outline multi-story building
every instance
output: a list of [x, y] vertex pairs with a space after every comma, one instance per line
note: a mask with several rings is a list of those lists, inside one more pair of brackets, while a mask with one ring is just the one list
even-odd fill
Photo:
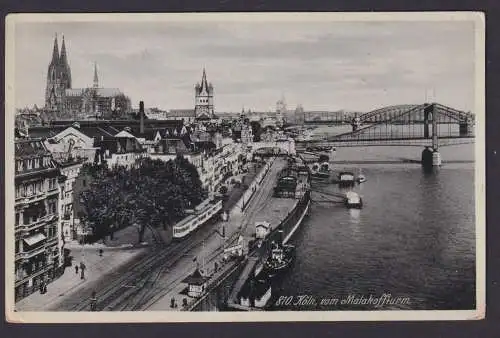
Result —
[[62, 237], [64, 242], [77, 239], [77, 233], [75, 225], [74, 208], [73, 206], [74, 198], [73, 190], [76, 179], [84, 162], [82, 159], [69, 159], [63, 162], [58, 163], [61, 173], [66, 179], [64, 185], [61, 184], [60, 191], [60, 203], [59, 213], [61, 226], [60, 226]]
[[240, 139], [241, 137], [241, 142], [245, 144], [252, 143], [254, 139], [254, 137], [252, 129], [250, 124], [243, 124], [241, 127], [241, 134]]
[[72, 88], [71, 69], [68, 60], [64, 37], [63, 36], [61, 51], [59, 55], [57, 35], [54, 42], [52, 58], [48, 68], [46, 89], [45, 94], [45, 109], [49, 111], [55, 111], [59, 112], [58, 117], [63, 118], [70, 118], [74, 119], [92, 117], [119, 117], [128, 113], [131, 109], [131, 103], [129, 98], [117, 88], [106, 88], [100, 87], [96, 65], [94, 65], [94, 73], [93, 86], [85, 88]]
[[63, 244], [59, 229], [59, 210], [60, 186], [64, 181], [57, 166], [54, 162], [49, 152], [40, 139], [15, 140], [15, 296], [17, 301], [37, 290], [41, 283], [48, 282], [58, 276], [63, 262]]

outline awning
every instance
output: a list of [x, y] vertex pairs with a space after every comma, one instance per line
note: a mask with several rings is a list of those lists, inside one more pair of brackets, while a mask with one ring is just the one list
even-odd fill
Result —
[[34, 235], [23, 239], [27, 245], [31, 246], [40, 242], [47, 238], [46, 237], [44, 234], [40, 233]]

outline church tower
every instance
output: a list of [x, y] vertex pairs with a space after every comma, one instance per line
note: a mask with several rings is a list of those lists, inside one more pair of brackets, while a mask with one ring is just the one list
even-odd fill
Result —
[[94, 73], [93, 84], [93, 88], [99, 88], [98, 74], [97, 67], [96, 63], [94, 63]]
[[201, 83], [196, 84], [195, 89], [195, 119], [202, 120], [206, 120], [210, 119], [214, 117], [214, 109], [213, 96], [214, 92], [212, 84], [207, 82], [206, 72], [204, 67]]
[[71, 73], [68, 61], [64, 37], [62, 39], [61, 53], [59, 54], [57, 34], [54, 39], [54, 42], [52, 58], [48, 68], [46, 89], [45, 96], [45, 108], [51, 110], [62, 110], [65, 93], [65, 89], [71, 88]]

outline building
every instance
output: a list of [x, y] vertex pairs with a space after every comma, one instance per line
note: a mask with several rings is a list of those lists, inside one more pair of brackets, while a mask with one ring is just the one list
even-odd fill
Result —
[[173, 110], [169, 110], [166, 114], [166, 120], [178, 120], [182, 121], [187, 124], [190, 124], [195, 122], [195, 110], [193, 109], [171, 109]]
[[117, 88], [104, 88], [99, 86], [97, 67], [94, 63], [94, 71], [93, 86], [85, 88], [72, 88], [71, 69], [68, 60], [64, 37], [63, 36], [61, 51], [59, 55], [57, 35], [54, 42], [52, 58], [48, 68], [46, 89], [45, 94], [45, 109], [49, 111], [59, 111], [57, 118], [75, 119], [96, 118], [115, 118], [123, 116], [131, 110], [131, 103], [129, 98]]
[[40, 139], [20, 139], [15, 141], [15, 299], [19, 300], [33, 292], [37, 291], [42, 283], [51, 281], [59, 275], [63, 262], [63, 243], [60, 233], [59, 213], [60, 185], [64, 183], [64, 178], [60, 176], [60, 171], [49, 152]]
[[188, 284], [188, 296], [196, 298], [201, 296], [205, 291], [207, 286], [207, 282], [209, 278], [205, 276], [200, 272], [199, 268], [197, 268], [194, 272], [183, 280], [182, 279], [182, 283]]
[[195, 85], [195, 105], [194, 109], [172, 109], [167, 112], [164, 119], [171, 120], [181, 120], [186, 124], [191, 124], [197, 122], [217, 121], [214, 111], [214, 88], [212, 84], [208, 82], [205, 69], [203, 69], [202, 79], [201, 82]]
[[251, 143], [254, 141], [254, 137], [251, 125], [249, 124], [243, 124], [241, 127], [241, 133], [240, 138], [242, 143], [245, 144]]
[[64, 163], [73, 159], [85, 162], [93, 162], [98, 151], [98, 148], [94, 146], [94, 139], [88, 136], [80, 130], [80, 126], [77, 121], [68, 127], [56, 128], [47, 128], [43, 127], [39, 128], [33, 128], [28, 132], [32, 135], [37, 135], [44, 138], [44, 143], [46, 147], [51, 153], [55, 161], [59, 163]]
[[64, 243], [77, 239], [77, 232], [75, 224], [75, 217], [73, 204], [74, 200], [74, 186], [76, 179], [79, 175], [81, 168], [85, 161], [81, 159], [73, 159], [71, 158], [63, 162], [57, 163], [62, 175], [66, 178], [64, 184], [60, 184], [60, 198], [59, 203], [60, 207], [59, 211], [61, 227], [60, 225], [62, 238]]
[[195, 120], [210, 120], [215, 118], [214, 109], [214, 89], [211, 83], [207, 82], [206, 72], [204, 68], [201, 83], [195, 84]]

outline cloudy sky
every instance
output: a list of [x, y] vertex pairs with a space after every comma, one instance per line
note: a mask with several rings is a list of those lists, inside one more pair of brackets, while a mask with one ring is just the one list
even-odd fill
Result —
[[16, 23], [15, 28], [15, 75], [16, 107], [36, 104], [43, 107], [47, 68], [52, 54], [54, 34], [64, 34], [71, 68], [74, 88], [91, 86], [93, 78], [93, 63], [97, 61], [101, 86], [120, 88], [131, 97], [134, 107], [143, 99], [147, 107], [158, 107], [163, 109], [190, 108], [194, 105], [194, 84], [201, 80], [202, 68], [206, 68], [208, 79], [215, 86], [215, 103], [217, 111], [241, 111], [242, 107], [263, 111], [274, 109], [276, 101], [283, 95], [290, 109], [301, 103], [305, 110], [335, 110], [339, 109], [369, 111], [386, 105], [420, 103], [431, 100], [463, 110], [474, 110], [474, 22], [361, 22], [307, 21], [293, 22], [261, 21], [223, 22], [193, 20], [181, 22], [140, 22]]

